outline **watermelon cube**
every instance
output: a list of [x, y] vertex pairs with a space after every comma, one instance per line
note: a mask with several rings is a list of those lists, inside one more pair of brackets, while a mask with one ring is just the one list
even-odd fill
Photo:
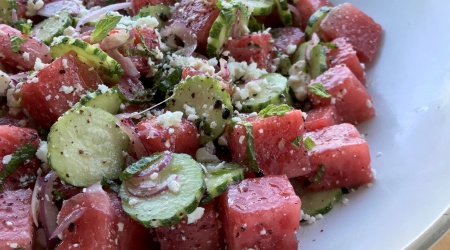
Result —
[[[281, 116], [272, 116], [264, 118], [257, 116], [251, 116], [246, 120], [252, 124], [256, 158], [260, 171], [265, 175], [270, 175], [285, 174], [290, 178], [305, 175], [317, 169], [311, 168], [309, 162], [307, 155], [307, 151], [301, 139], [297, 145], [293, 142], [304, 135], [304, 124], [302, 111], [298, 110], [292, 110]], [[246, 143], [246, 128], [242, 125], [236, 125], [231, 129], [224, 129], [227, 131], [228, 145], [233, 161], [248, 167]]]
[[382, 27], [371, 18], [356, 7], [349, 3], [345, 3], [333, 8], [325, 18], [320, 25], [320, 32], [324, 40], [331, 41], [342, 36], [350, 43], [351, 43], [356, 51], [359, 58], [362, 62], [372, 62], [377, 52], [381, 37]]
[[64, 201], [57, 220], [59, 224], [74, 211], [78, 209], [85, 209], [83, 214], [67, 228], [62, 232], [62, 240], [57, 249], [72, 249], [75, 245], [81, 249], [117, 249], [118, 242], [117, 225], [114, 211], [107, 193], [101, 187], [99, 183], [87, 188], [86, 192], [76, 195], [69, 199]]
[[310, 16], [315, 12], [322, 7], [326, 6], [333, 7], [333, 3], [332, 5], [328, 0], [298, 0], [297, 2], [293, 1], [295, 2], [295, 7], [299, 12], [301, 21], [298, 25], [303, 29], [305, 29], [309, 20]]
[[283, 27], [281, 28], [275, 28], [270, 30], [271, 35], [274, 39], [274, 45], [276, 49], [280, 50], [284, 53], [288, 55], [293, 54], [298, 46], [303, 42], [305, 41], [305, 35], [300, 28], [294, 27]]
[[336, 45], [336, 48], [331, 49], [327, 54], [328, 64], [329, 68], [342, 64], [345, 64], [352, 72], [359, 81], [364, 85], [366, 84], [366, 79], [364, 69], [357, 56], [356, 52], [351, 44], [347, 42], [345, 38], [336, 38], [331, 43]]
[[312, 131], [326, 127], [334, 125], [341, 123], [342, 119], [337, 113], [336, 108], [334, 105], [328, 105], [330, 106], [321, 107], [311, 110], [307, 113], [307, 117], [305, 123], [305, 127], [306, 131]]
[[161, 250], [168, 250], [211, 249], [221, 249], [222, 241], [219, 236], [219, 222], [217, 218], [217, 214], [214, 201], [206, 204], [201, 208], [196, 208], [201, 210], [204, 209], [201, 218], [191, 223], [187, 220], [183, 220], [179, 224], [169, 227], [162, 227], [156, 228], [156, 232], [158, 240], [161, 246]]
[[307, 132], [305, 136], [309, 137], [317, 144], [308, 152], [311, 164], [321, 167], [316, 173], [311, 173], [308, 177], [311, 183], [307, 188], [313, 190], [324, 190], [342, 187], [354, 187], [372, 182], [373, 180], [373, 174], [370, 165], [370, 157], [368, 144], [361, 136], [355, 127], [352, 124], [345, 123], [336, 125], [311, 132]]
[[96, 90], [98, 85], [102, 81], [95, 70], [90, 70], [90, 67], [80, 61], [75, 54], [69, 53], [52, 62], [51, 64], [39, 71], [35, 77], [24, 84], [22, 90], [22, 104], [23, 108], [37, 124], [47, 129], [66, 111], [79, 101], [82, 95], [86, 94], [87, 90]]
[[354, 124], [360, 123], [371, 118], [375, 115], [375, 110], [373, 106], [373, 101], [368, 91], [348, 68], [346, 65], [337, 65], [310, 81], [310, 85], [318, 83], [322, 84], [331, 97], [322, 97], [308, 90], [308, 95], [314, 108], [322, 106], [335, 105], [338, 115], [342, 116], [342, 121]]
[[229, 249], [281, 249], [285, 250], [294, 249], [298, 249], [298, 243], [295, 234], [299, 227], [301, 203], [300, 198], [296, 195], [292, 186], [285, 175], [267, 176], [260, 178], [256, 178], [246, 179], [239, 183], [231, 186], [219, 199], [221, 208], [221, 218], [225, 235], [225, 240]]
[[34, 237], [35, 229], [32, 217], [31, 208], [31, 201], [32, 191], [29, 189], [26, 190], [8, 191], [0, 192], [0, 224], [1, 222], [0, 231], [0, 249], [24, 249], [29, 250], [33, 249]]

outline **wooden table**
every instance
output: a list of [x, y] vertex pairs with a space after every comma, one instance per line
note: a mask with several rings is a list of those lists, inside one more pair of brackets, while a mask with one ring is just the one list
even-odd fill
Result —
[[435, 244], [430, 250], [450, 250], [450, 230], [444, 237], [440, 239], [440, 241]]

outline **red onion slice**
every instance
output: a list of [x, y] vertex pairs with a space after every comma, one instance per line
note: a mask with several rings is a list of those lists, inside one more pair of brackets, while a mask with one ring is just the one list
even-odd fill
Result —
[[149, 176], [154, 173], [157, 173], [161, 171], [168, 166], [172, 159], [172, 152], [170, 151], [164, 151], [160, 158], [159, 159], [156, 163], [141, 171], [136, 174], [137, 177], [144, 177]]
[[42, 178], [41, 175], [40, 170], [38, 170], [38, 174], [35, 185], [33, 190], [31, 204], [31, 209], [33, 221], [37, 229], [39, 227], [39, 223], [38, 219], [39, 215], [39, 195], [40, 191], [43, 187], [43, 181], [37, 181]]
[[121, 29], [115, 32], [110, 34], [103, 39], [100, 44], [101, 49], [107, 51], [105, 50], [109, 50], [116, 49], [125, 44], [131, 41], [134, 37], [133, 30], [127, 31], [129, 30]]
[[142, 182], [137, 186], [136, 186], [132, 184], [127, 181], [125, 182], [125, 186], [128, 192], [133, 195], [140, 198], [149, 198], [161, 193], [167, 190], [169, 190], [169, 187], [170, 183], [178, 180], [178, 175], [170, 175], [164, 182], [160, 183], [157, 184], [156, 182], [148, 181]]
[[132, 4], [131, 2], [127, 2], [123, 3], [119, 3], [110, 5], [107, 6], [94, 11], [82, 17], [78, 22], [75, 29], [78, 31], [82, 25], [97, 18], [101, 15], [110, 11], [115, 11], [123, 9], [129, 8], [133, 5]]
[[14, 23], [18, 22], [18, 17], [16, 9], [13, 8], [11, 11], [11, 21]]
[[76, 2], [72, 1], [64, 0], [60, 0], [62, 1], [56, 1], [48, 3], [45, 4], [37, 13], [37, 14], [41, 16], [50, 17], [55, 16], [56, 12], [63, 11], [67, 12], [71, 15], [76, 15], [80, 12], [80, 8]]
[[[73, 211], [62, 220], [61, 222], [53, 232], [50, 237], [50, 239], [57, 239], [58, 235], [62, 233], [64, 230], [70, 226], [70, 224], [76, 221], [83, 215], [86, 210], [86, 208], [84, 207], [79, 207]], [[54, 248], [50, 248], [48, 249], [52, 249]]]
[[294, 14], [294, 20], [301, 20], [300, 17], [301, 19], [301, 15], [297, 8], [293, 5], [292, 4], [288, 4], [288, 7], [291, 13]]
[[184, 48], [180, 50], [176, 53], [180, 53], [185, 56], [191, 56], [192, 54], [195, 50], [197, 46], [197, 37], [195, 33], [190, 29], [186, 27], [183, 23], [175, 21], [170, 25], [165, 27], [160, 33], [161, 37], [165, 37], [176, 36], [180, 38], [184, 44]]
[[52, 232], [57, 228], [57, 220], [58, 210], [53, 201], [53, 193], [52, 193], [54, 189], [53, 185], [57, 177], [56, 173], [54, 171], [50, 171], [45, 177], [42, 177], [37, 180], [37, 185], [41, 186], [41, 189], [39, 193], [40, 198], [39, 209], [39, 217], [46, 237], [47, 245], [50, 249], [54, 249], [58, 242], [58, 239], [53, 239], [51, 236]]
[[219, 58], [220, 68], [220, 74], [222, 78], [222, 79], [227, 80], [230, 76], [230, 72], [227, 65], [227, 61], [222, 58], [220, 60]]
[[124, 118], [115, 123], [120, 127], [121, 127], [123, 131], [127, 134], [130, 139], [131, 143], [131, 150], [136, 156], [138, 158], [149, 155], [149, 153], [145, 147], [139, 135], [136, 127], [131, 118]]
[[140, 77], [140, 73], [129, 57], [125, 57], [116, 49], [106, 50], [105, 52], [119, 63], [126, 74], [131, 78], [138, 78]]

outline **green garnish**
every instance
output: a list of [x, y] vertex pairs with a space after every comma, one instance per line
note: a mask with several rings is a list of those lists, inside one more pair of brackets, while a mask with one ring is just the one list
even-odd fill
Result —
[[337, 45], [333, 43], [327, 42], [321, 42], [318, 44], [320, 44], [327, 47], [327, 48], [332, 49], [337, 48]]
[[101, 41], [102, 40], [107, 36], [110, 31], [114, 29], [121, 19], [123, 17], [119, 16], [107, 15], [106, 17], [102, 19], [95, 25], [95, 29], [91, 35], [90, 40], [92, 43], [96, 43]]
[[317, 173], [316, 171], [316, 173], [311, 181], [313, 183], [317, 183], [323, 176], [325, 172], [325, 168], [323, 164], [320, 164], [320, 168], [319, 169]]
[[331, 96], [326, 90], [322, 83], [314, 83], [310, 85], [308, 85], [308, 90], [312, 93], [324, 98], [330, 98]]
[[160, 153], [156, 153], [146, 157], [142, 158], [136, 162], [128, 166], [122, 173], [119, 178], [122, 181], [128, 180], [130, 178], [135, 174], [141, 171], [152, 164], [153, 163], [161, 157], [163, 155]]
[[308, 149], [306, 150], [311, 150], [315, 147], [313, 146], [316, 146], [315, 142], [309, 137], [308, 137], [304, 139], [304, 143], [306, 148]]
[[302, 136], [297, 136], [292, 143], [292, 145], [296, 147], [297, 148], [301, 147], [300, 146], [301, 141], [303, 140]]
[[4, 180], [20, 166], [35, 155], [37, 148], [29, 142], [27, 142], [27, 143], [17, 149], [12, 155], [10, 160], [3, 168], [0, 172], [0, 189], [1, 191], [2, 187]]
[[259, 111], [258, 115], [262, 118], [273, 116], [282, 116], [293, 109], [292, 107], [286, 104], [276, 105], [273, 104], [269, 104], [269, 105], [260, 111]]
[[244, 126], [246, 131], [246, 153], [248, 164], [250, 168], [250, 169], [257, 173], [259, 170], [258, 163], [256, 159], [256, 151], [253, 132], [253, 127], [251, 123], [247, 122], [241, 122], [239, 124]]
[[23, 18], [20, 18], [18, 21], [12, 24], [13, 27], [19, 30], [23, 33], [29, 35], [31, 34], [32, 22], [27, 22], [29, 21]]
[[113, 181], [114, 180], [108, 180], [110, 179], [103, 178], [101, 182], [101, 185], [104, 186], [108, 187], [110, 189], [114, 192], [118, 194], [120, 191], [120, 185]]
[[16, 53], [19, 52], [21, 44], [23, 44], [28, 39], [17, 36], [11, 36], [10, 40], [12, 49], [12, 51]]

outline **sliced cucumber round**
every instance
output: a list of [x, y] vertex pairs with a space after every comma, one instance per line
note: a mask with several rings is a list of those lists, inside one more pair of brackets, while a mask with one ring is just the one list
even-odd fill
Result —
[[[168, 109], [173, 112], [176, 111], [182, 111], [189, 120], [195, 119], [200, 130], [200, 135], [199, 139], [201, 144], [205, 144], [220, 136], [223, 132], [225, 126], [231, 118], [233, 111], [231, 102], [231, 98], [227, 91], [222, 87], [218, 81], [213, 78], [204, 76], [193, 76], [178, 84], [174, 89], [173, 96], [168, 102]], [[185, 112], [190, 109], [192, 113]]]
[[241, 4], [246, 6], [253, 11], [249, 14], [256, 16], [261, 16], [268, 15], [272, 12], [274, 4], [274, 0], [234, 0], [230, 3], [236, 5]]
[[15, 0], [0, 0], [0, 23], [10, 24], [14, 23], [12, 21], [12, 11], [13, 9], [17, 11], [18, 8]]
[[332, 209], [335, 204], [341, 200], [343, 194], [340, 188], [328, 190], [322, 191], [310, 192], [306, 192], [298, 194], [302, 202], [301, 207], [304, 213], [313, 216], [320, 214], [324, 214], [328, 213]]
[[173, 225], [177, 223], [188, 214], [193, 212], [197, 208], [205, 188], [204, 177], [204, 173], [201, 165], [194, 160], [191, 156], [184, 154], [173, 154], [170, 164], [158, 173], [157, 181], [160, 183], [166, 181], [174, 175], [179, 176], [176, 181], [179, 185], [179, 190], [175, 191], [167, 190], [154, 196], [147, 198], [137, 197], [128, 192], [125, 181], [122, 183], [119, 195], [122, 201], [122, 206], [124, 210], [132, 219], [136, 220], [145, 226], [153, 228], [156, 227]]
[[325, 6], [323, 6], [311, 15], [308, 21], [307, 26], [305, 30], [305, 36], [307, 40], [311, 39], [313, 33], [318, 33], [318, 31], [321, 23], [331, 9], [331, 7]]
[[[250, 96], [244, 100], [241, 100], [241, 111], [248, 113], [254, 112], [258, 112], [266, 107], [270, 104], [278, 105], [279, 104], [287, 104], [291, 106], [293, 103], [288, 91], [289, 91], [288, 81], [286, 77], [276, 73], [270, 73], [262, 76], [262, 79], [258, 79], [257, 86], [252, 86], [248, 83], [243, 86], [243, 91], [250, 94]], [[249, 89], [254, 89], [256, 87], [258, 91], [252, 90]], [[235, 97], [236, 95], [232, 96]]]
[[129, 145], [129, 137], [114, 123], [119, 119], [102, 109], [82, 106], [80, 107], [71, 109], [61, 116], [57, 122], [52, 126], [48, 136], [48, 162], [51, 167], [63, 181], [74, 186], [84, 187], [106, 178], [107, 179], [117, 179], [121, 173], [124, 162], [124, 157], [123, 152], [126, 151]]
[[119, 94], [118, 90], [114, 88], [108, 88], [105, 90], [101, 90], [99, 89], [91, 93], [86, 94], [79, 102], [78, 106], [87, 106], [91, 107], [100, 108], [114, 115], [118, 113], [122, 101]]
[[311, 78], [315, 78], [327, 70], [326, 53], [325, 49], [322, 45], [318, 44], [311, 49], [309, 62], [308, 60], [307, 64], [308, 66], [308, 71], [311, 77]]
[[275, 5], [277, 8], [278, 13], [280, 18], [282, 22], [285, 26], [289, 26], [292, 25], [293, 21], [293, 19], [290, 11], [288, 5], [288, 1], [286, 0], [275, 0]]
[[35, 37], [43, 41], [46, 45], [50, 45], [55, 37], [62, 35], [64, 30], [72, 24], [73, 20], [72, 16], [66, 12], [59, 12], [58, 15], [53, 16], [46, 19], [35, 25], [32, 30], [32, 33], [34, 33], [37, 35]]
[[206, 171], [206, 176], [205, 180], [206, 186], [206, 191], [200, 204], [205, 204], [219, 196], [227, 190], [228, 186], [232, 184], [240, 181], [244, 179], [244, 168], [241, 168], [238, 164], [232, 163], [220, 163], [216, 164], [212, 163], [204, 164]]
[[73, 38], [66, 36], [61, 36], [54, 39], [52, 43], [50, 48], [52, 57], [57, 58], [63, 55], [72, 50], [76, 52], [78, 59], [88, 65], [97, 69], [103, 81], [107, 83], [117, 83], [120, 79], [124, 72], [119, 63], [103, 51], [102, 50], [79, 39]]
[[211, 57], [216, 57], [219, 53], [226, 40], [230, 35], [233, 23], [236, 21], [236, 14], [237, 8], [233, 7], [229, 9], [227, 8], [221, 9], [218, 16], [212, 25], [209, 34], [207, 41], [207, 45], [206, 50], [207, 54]]
[[170, 7], [166, 5], [162, 4], [157, 4], [159, 5], [149, 5], [142, 7], [139, 11], [133, 18], [137, 18], [149, 16], [156, 18], [158, 21], [158, 28], [164, 27], [171, 16]]

